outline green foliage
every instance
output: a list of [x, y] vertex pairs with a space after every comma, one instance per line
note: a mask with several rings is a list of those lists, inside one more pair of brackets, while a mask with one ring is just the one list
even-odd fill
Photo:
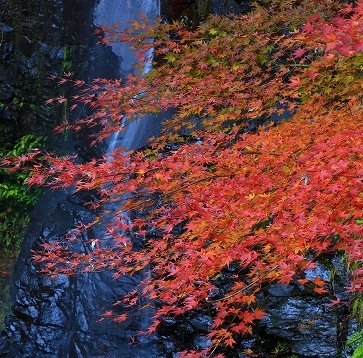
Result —
[[363, 295], [360, 293], [356, 293], [356, 295], [353, 302], [352, 309], [352, 315], [357, 318], [358, 321], [362, 322], [363, 320]]
[[173, 63], [176, 59], [176, 55], [174, 53], [170, 52], [169, 52], [165, 55], [164, 59], [169, 63]]
[[[26, 182], [31, 173], [22, 171], [11, 173], [7, 173], [1, 168], [0, 175], [3, 179], [0, 185], [0, 200], [6, 200], [7, 205], [12, 204], [26, 206], [33, 205], [36, 201], [38, 195], [27, 187]], [[28, 151], [41, 145], [40, 140], [36, 139], [33, 135], [29, 134], [22, 137], [14, 146], [11, 150], [6, 150], [0, 151], [0, 157], [11, 156], [20, 156], [27, 153]]]
[[63, 73], [71, 70], [73, 66], [72, 58], [74, 55], [74, 48], [66, 45], [63, 49], [63, 59], [62, 63], [61, 74]]
[[[0, 169], [0, 176], [1, 180], [0, 187], [0, 246], [7, 251], [12, 251], [18, 247], [21, 242], [23, 234], [29, 219], [28, 213], [31, 208], [36, 202], [39, 196], [40, 189], [31, 189], [27, 186], [26, 182], [31, 173], [30, 171], [24, 171], [8, 172], [4, 169]], [[38, 139], [30, 134], [24, 136], [17, 141], [13, 148], [0, 150], [0, 158], [8, 156], [21, 156], [25, 154], [30, 150], [35, 148], [41, 146], [42, 139]]]
[[12, 102], [12, 104], [18, 108], [19, 109], [21, 109], [24, 105], [24, 101], [21, 99], [15, 97]]
[[361, 329], [350, 336], [346, 343], [347, 348], [348, 347], [352, 345], [354, 345], [358, 343], [358, 345], [355, 349], [351, 357], [352, 358], [359, 358], [363, 357], [363, 329]]
[[[359, 330], [352, 334], [349, 338], [346, 343], [346, 347], [352, 346], [356, 346], [352, 355], [351, 358], [358, 358], [363, 357], [363, 329], [359, 329]], [[358, 322], [362, 322], [363, 320], [363, 295], [360, 293], [356, 293], [356, 295], [353, 301], [352, 308], [351, 310], [352, 316], [356, 318]]]
[[359, 344], [357, 348], [355, 350], [352, 356], [350, 357], [353, 358], [361, 358], [363, 355], [363, 339]]

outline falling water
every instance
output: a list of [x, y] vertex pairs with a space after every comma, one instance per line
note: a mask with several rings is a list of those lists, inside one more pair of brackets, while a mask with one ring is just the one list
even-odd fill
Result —
[[[16, 276], [14, 314], [7, 319], [5, 333], [0, 341], [0, 356], [14, 358], [161, 358], [152, 337], [144, 337], [142, 341], [130, 344], [131, 337], [144, 328], [150, 317], [148, 313], [130, 322], [117, 323], [107, 320], [98, 322], [105, 310], [112, 310], [114, 302], [138, 285], [137, 278], [125, 277], [114, 280], [111, 272], [94, 272], [67, 277], [62, 275], [53, 280], [40, 274], [30, 259], [31, 249], [37, 249], [42, 242], [57, 242], [63, 239], [64, 235], [82, 222], [91, 222], [95, 215], [82, 204], [90, 199], [91, 193], [71, 194], [65, 191], [53, 193], [46, 192], [38, 204], [26, 235]], [[142, 13], [152, 19], [159, 15], [159, 0], [99, 0], [94, 10], [93, 19], [94, 24], [104, 25], [120, 24], [124, 29], [130, 20], [135, 19]], [[132, 73], [136, 57], [127, 44], [117, 43], [111, 44], [113, 54], [107, 49], [101, 46], [90, 48], [90, 78], [101, 77], [106, 72], [111, 78], [116, 71], [112, 65], [116, 62], [120, 63], [117, 71], [120, 77], [128, 73]], [[146, 144], [148, 137], [156, 135], [160, 132], [161, 117], [151, 115], [138, 121], [121, 123], [125, 128], [114, 134], [109, 144], [108, 153], [121, 146], [127, 149], [137, 149]], [[82, 241], [76, 244], [76, 249], [85, 253], [92, 249], [92, 239], [100, 237], [96, 228], [82, 233]], [[145, 62], [144, 73], [150, 69], [151, 63]], [[82, 0], [82, 5], [88, 3]], [[119, 61], [113, 61], [116, 56]]]
[[[95, 9], [94, 14], [94, 23], [101, 26], [106, 25], [118, 24], [121, 31], [128, 26], [130, 21], [138, 18], [143, 13], [150, 20], [156, 18], [159, 14], [160, 5], [159, 0], [101, 0]], [[155, 134], [159, 131], [159, 124], [155, 124], [156, 122], [152, 115], [150, 118], [141, 121], [137, 120], [131, 123], [126, 121], [122, 122], [120, 130], [111, 137], [108, 146], [107, 153], [110, 154], [115, 148], [122, 147], [126, 149], [137, 149], [146, 144], [147, 138]], [[131, 51], [127, 43], [116, 42], [110, 44], [113, 52], [118, 58], [120, 63], [120, 76], [133, 72], [137, 60], [134, 51]], [[152, 50], [145, 55], [145, 62], [143, 74], [147, 73], [151, 68]]]
[[[135, 343], [131, 337], [137, 335], [138, 331], [144, 330], [149, 321], [151, 312], [143, 311], [143, 315], [130, 322], [116, 323], [108, 320], [98, 321], [105, 311], [113, 309], [113, 304], [121, 297], [135, 288], [139, 282], [135, 277], [123, 277], [115, 281], [111, 272], [94, 272], [67, 277], [62, 275], [53, 280], [40, 274], [30, 259], [32, 249], [37, 249], [42, 242], [57, 242], [63, 239], [63, 235], [80, 223], [91, 222], [95, 214], [83, 206], [83, 200], [93, 193], [84, 193], [77, 196], [65, 191], [58, 191], [54, 193], [46, 192], [38, 204], [25, 237], [16, 275], [13, 315], [7, 319], [5, 332], [0, 343], [0, 356], [13, 358], [161, 358], [153, 337], [144, 337]], [[101, 26], [119, 23], [124, 29], [130, 20], [136, 19], [141, 12], [151, 19], [159, 15], [159, 0], [99, 0], [94, 12], [93, 22]], [[132, 72], [136, 57], [127, 44], [114, 43], [111, 48], [113, 53], [101, 46], [90, 47], [90, 64], [89, 77], [114, 76], [115, 71], [114, 64], [118, 63], [116, 71], [120, 77]], [[127, 149], [137, 149], [144, 145], [148, 137], [158, 134], [161, 118], [151, 115], [141, 120], [130, 123], [125, 120], [122, 124], [123, 128], [111, 138], [108, 149], [110, 155], [115, 148], [121, 146]], [[95, 228], [82, 234], [82, 240], [75, 249], [85, 253], [92, 249], [93, 238], [101, 237]], [[151, 63], [145, 62], [144, 73], [150, 69]]]
[[[95, 18], [94, 22], [97, 24], [111, 25], [114, 23], [118, 23], [121, 30], [128, 26], [128, 22], [138, 17], [140, 13], [144, 14], [150, 20], [158, 16], [160, 7], [159, 0], [129, 0], [120, 2], [119, 0], [102, 0], [95, 9]], [[123, 117], [119, 130], [112, 135], [109, 140], [107, 150], [108, 160], [113, 160], [112, 154], [114, 150], [121, 147], [127, 150], [137, 149], [146, 144], [148, 137], [157, 134], [160, 130], [160, 118], [154, 115], [149, 115], [131, 122]], [[119, 43], [110, 43], [113, 53], [118, 57], [120, 65], [120, 77], [128, 73], [133, 73], [135, 65], [137, 61], [134, 51], [130, 51], [129, 44]], [[133, 356], [142, 357], [151, 356], [156, 353], [156, 349], [153, 345], [153, 338], [144, 336], [139, 338], [138, 349], [133, 352]], [[152, 313], [149, 308], [144, 308], [142, 313], [137, 320], [137, 326], [140, 331], [145, 331], [150, 324]], [[145, 55], [144, 67], [141, 76], [149, 72], [152, 66], [153, 49], [150, 49]], [[140, 294], [140, 307], [145, 305]], [[117, 207], [109, 208], [111, 212], [118, 209]], [[151, 274], [149, 272], [144, 272], [144, 277]], [[138, 285], [138, 279], [136, 278], [135, 284]], [[108, 10], [112, 7], [112, 11]]]

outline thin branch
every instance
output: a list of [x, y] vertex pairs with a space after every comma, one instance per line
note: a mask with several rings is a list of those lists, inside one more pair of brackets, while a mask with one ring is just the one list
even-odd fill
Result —
[[259, 277], [246, 286], [239, 290], [229, 295], [223, 297], [219, 299], [213, 300], [208, 300], [208, 302], [214, 303], [216, 302], [223, 301], [230, 298], [235, 296], [242, 292], [246, 291], [248, 289], [257, 283], [262, 279], [269, 275], [270, 273], [276, 270], [279, 266], [280, 265], [277, 265], [272, 268], [273, 269], [268, 270], [265, 274]]

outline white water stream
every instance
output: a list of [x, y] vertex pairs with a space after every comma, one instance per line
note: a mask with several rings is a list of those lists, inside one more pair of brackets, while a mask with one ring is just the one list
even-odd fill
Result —
[[[139, 18], [141, 13], [145, 15], [151, 21], [155, 19], [159, 14], [160, 5], [159, 0], [101, 0], [94, 10], [94, 23], [102, 28], [102, 25], [110, 26], [117, 23], [120, 29], [124, 29], [129, 26], [129, 21]], [[120, 148], [127, 150], [137, 149], [145, 145], [149, 137], [156, 135], [160, 132], [160, 126], [161, 118], [155, 115], [148, 115], [143, 118], [138, 119], [131, 122], [124, 118], [120, 126], [120, 130], [112, 135], [109, 140], [106, 153], [109, 161], [113, 160], [112, 154], [115, 149]], [[135, 54], [130, 48], [130, 44], [120, 43], [111, 43], [112, 52], [118, 57], [120, 65], [120, 77], [129, 73], [134, 73], [134, 66], [137, 61]], [[146, 356], [145, 354], [152, 356], [152, 348], [150, 346], [153, 338], [144, 336], [138, 338], [139, 342], [139, 351], [133, 351], [133, 355], [140, 358]], [[150, 325], [152, 314], [149, 309], [143, 309], [142, 313], [137, 319], [137, 323], [138, 329], [144, 331]], [[145, 61], [142, 76], [151, 70], [152, 62], [152, 49], [149, 53], [145, 54]], [[132, 282], [132, 278], [125, 278], [126, 287], [130, 285], [128, 281]], [[112, 207], [111, 211], [117, 211], [119, 207]], [[140, 306], [145, 305], [140, 296]], [[149, 272], [144, 272], [144, 276], [150, 274]], [[137, 285], [138, 278], [136, 278], [135, 285]], [[120, 282], [121, 286], [125, 283]]]
[[[86, 196], [69, 195], [66, 191], [47, 192], [38, 206], [28, 230], [16, 273], [16, 292], [14, 314], [8, 321], [7, 336], [3, 335], [3, 347], [0, 341], [0, 357], [21, 358], [161, 358], [160, 353], [154, 337], [145, 336], [140, 338], [136, 335], [148, 325], [152, 313], [148, 309], [142, 310], [142, 315], [135, 315], [130, 321], [119, 323], [100, 319], [106, 311], [115, 309], [113, 304], [124, 295], [137, 287], [140, 278], [126, 276], [115, 280], [111, 271], [85, 273], [68, 277], [62, 275], [52, 280], [38, 273], [30, 257], [32, 248], [39, 250], [39, 243], [63, 240], [65, 233], [83, 220], [87, 222], [93, 221], [94, 215], [81, 204]], [[97, 0], [93, 15], [93, 24], [111, 26], [117, 22], [124, 29], [130, 20], [137, 19], [142, 12], [151, 20], [159, 15], [159, 0]], [[126, 43], [111, 44], [114, 55], [109, 53], [109, 49], [101, 46], [90, 47], [87, 60], [90, 65], [89, 78], [101, 77], [114, 78], [117, 72], [122, 76], [133, 71], [133, 67], [136, 61], [135, 55]], [[124, 130], [114, 134], [109, 144], [108, 150], [110, 161], [114, 148], [137, 149], [146, 144], [148, 137], [156, 135], [160, 132], [161, 117], [151, 115], [133, 122], [123, 121]], [[100, 225], [82, 234], [82, 240], [73, 248], [81, 253], [86, 253], [93, 248], [90, 242], [93, 238], [102, 237], [106, 229]], [[91, 6], [93, 1], [79, 0], [75, 1], [67, 0], [70, 8]], [[83, 19], [75, 17], [74, 22], [79, 21], [79, 31], [84, 30]], [[150, 69], [151, 63], [145, 62], [144, 73]], [[119, 60], [119, 68], [114, 68], [116, 55]], [[107, 71], [99, 71], [107, 66]]]
[[[144, 14], [148, 19], [153, 20], [159, 15], [160, 5], [159, 0], [101, 0], [94, 10], [94, 23], [100, 26], [105, 25], [110, 26], [114, 24], [119, 24], [119, 29], [124, 29], [129, 26], [129, 22], [140, 17], [140, 14]], [[154, 115], [149, 117], [131, 122], [123, 121], [120, 128], [125, 127], [111, 137], [108, 146], [107, 153], [110, 155], [115, 148], [123, 147], [128, 150], [133, 149], [137, 149], [146, 144], [148, 138], [153, 135], [159, 132], [160, 124]], [[118, 56], [120, 63], [120, 76], [123, 74], [132, 73], [135, 65], [137, 61], [134, 52], [130, 50], [130, 44], [117, 42], [110, 44], [115, 55]], [[152, 53], [147, 54], [143, 74], [147, 73], [151, 68], [151, 61]]]

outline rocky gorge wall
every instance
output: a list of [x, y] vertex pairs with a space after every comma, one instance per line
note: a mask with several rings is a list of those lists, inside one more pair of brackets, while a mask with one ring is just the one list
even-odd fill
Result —
[[[5, 152], [13, 149], [16, 142], [26, 135], [33, 134], [37, 137], [47, 135], [49, 143], [53, 141], [52, 130], [59, 121], [60, 115], [51, 112], [44, 103], [50, 93], [60, 93], [47, 78], [50, 73], [57, 73], [61, 70], [63, 58], [63, 45], [64, 41], [61, 29], [63, 25], [63, 8], [62, 1], [47, 1], [41, 2], [29, 1], [25, 3], [17, 0], [2, 0], [0, 4], [0, 157]], [[1, 316], [9, 310], [9, 290], [10, 278], [7, 272], [11, 272], [14, 260], [17, 254], [19, 243], [28, 220], [26, 208], [18, 208], [16, 201], [7, 198], [3, 192], [3, 188], [14, 183], [13, 178], [8, 178], [0, 171], [1, 194], [0, 203], [0, 292], [0, 312]], [[59, 145], [65, 145], [58, 140]]]
[[1, 5], [0, 16], [1, 43], [0, 50], [1, 61], [0, 74], [0, 121], [1, 145], [20, 137], [31, 132], [36, 132], [40, 135], [48, 134], [59, 120], [44, 104], [50, 93], [55, 93], [54, 84], [48, 78], [49, 74], [60, 74], [64, 60], [64, 47], [66, 42], [63, 18], [63, 1], [46, 1], [42, 2], [32, 1], [24, 2], [16, 0], [12, 1], [4, 0]]
[[[56, 86], [55, 81], [50, 79], [50, 75], [58, 76], [67, 71], [73, 71], [78, 76], [85, 76], [88, 65], [87, 60], [92, 19], [91, 14], [93, 1], [77, 0], [73, 1], [53, 0], [38, 1], [2, 0], [0, 4], [0, 157], [15, 148], [19, 151], [29, 149], [28, 144], [36, 139], [37, 146], [41, 145], [48, 150], [55, 150], [59, 153], [74, 152], [75, 141], [68, 135], [58, 136], [54, 135], [54, 127], [68, 117], [68, 110], [66, 105], [58, 108], [46, 105], [46, 99], [67, 94], [68, 88]], [[3, 307], [7, 312], [9, 278], [7, 272], [10, 272], [29, 218], [28, 212], [32, 206], [22, 199], [28, 192], [22, 182], [21, 176], [7, 176], [1, 168], [0, 173], [0, 284], [1, 288], [0, 303], [0, 316]], [[10, 190], [15, 190], [14, 196]]]

